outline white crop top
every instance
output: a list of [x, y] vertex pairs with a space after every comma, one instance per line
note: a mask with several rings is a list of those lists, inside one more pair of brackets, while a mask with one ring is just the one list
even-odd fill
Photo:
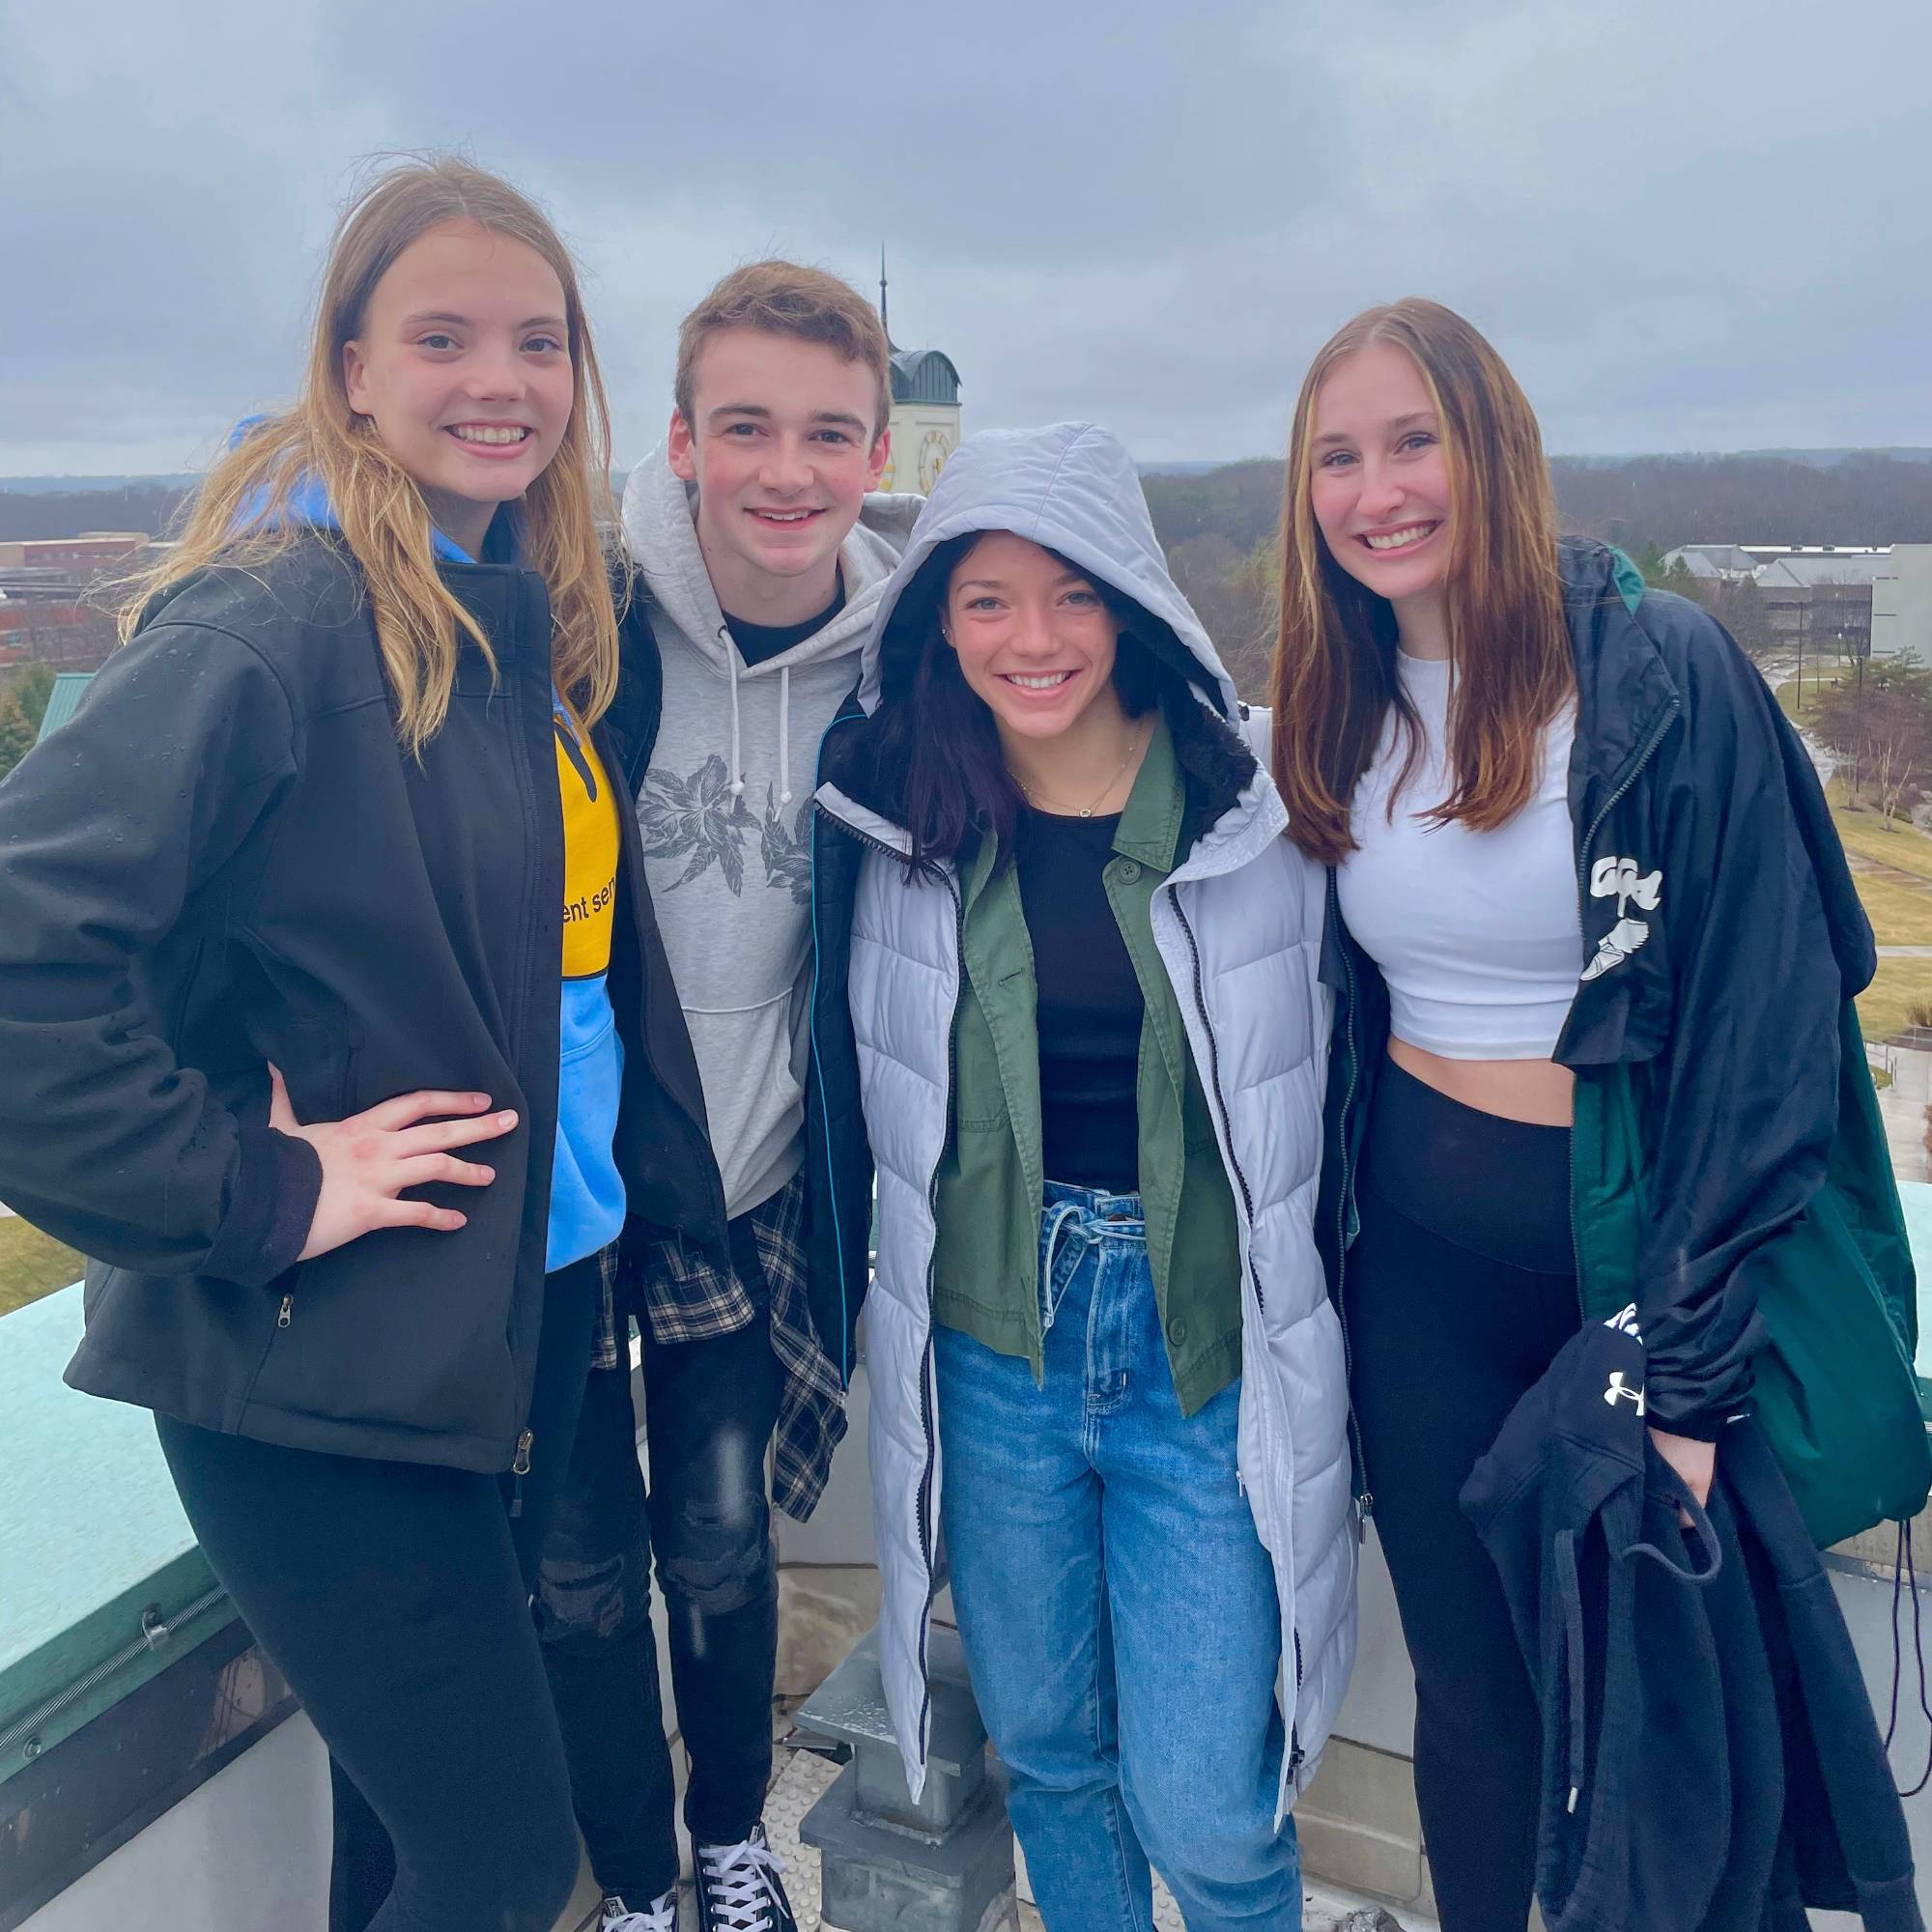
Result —
[[1568, 769], [1575, 729], [1574, 701], [1546, 727], [1541, 780], [1530, 803], [1504, 827], [1484, 833], [1422, 816], [1450, 793], [1445, 739], [1452, 666], [1397, 653], [1398, 675], [1423, 724], [1424, 751], [1390, 820], [1386, 806], [1408, 742], [1392, 708], [1375, 759], [1356, 786], [1350, 827], [1358, 847], [1338, 870], [1339, 902], [1350, 932], [1380, 969], [1389, 988], [1393, 1036], [1429, 1052], [1457, 1060], [1537, 1060], [1550, 1057], [1579, 982], [1582, 951], [1574, 835], [1567, 801]]

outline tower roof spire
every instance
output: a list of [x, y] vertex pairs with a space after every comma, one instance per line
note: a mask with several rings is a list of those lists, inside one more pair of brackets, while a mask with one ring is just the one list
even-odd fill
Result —
[[885, 329], [890, 347], [891, 338], [888, 312], [887, 295], [888, 291], [885, 245], [882, 240], [881, 248], [880, 297], [879, 310], [882, 326]]

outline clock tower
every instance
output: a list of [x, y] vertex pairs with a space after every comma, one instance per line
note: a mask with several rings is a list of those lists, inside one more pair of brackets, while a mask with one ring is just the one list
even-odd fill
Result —
[[[939, 350], [892, 350], [891, 454], [880, 488], [929, 494], [961, 435], [960, 376], [951, 358]], [[885, 322], [887, 288], [882, 251], [880, 315]]]

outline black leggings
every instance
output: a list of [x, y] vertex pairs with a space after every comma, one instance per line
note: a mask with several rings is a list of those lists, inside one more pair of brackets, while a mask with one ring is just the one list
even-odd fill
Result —
[[330, 1923], [339, 1932], [369, 1925], [383, 1932], [548, 1932], [575, 1881], [580, 1852], [563, 1752], [529, 1605], [544, 1531], [568, 1461], [589, 1357], [601, 1283], [594, 1258], [549, 1276], [528, 1426], [532, 1434], [529, 1474], [522, 1480], [287, 1448], [156, 1418], [158, 1435], [185, 1511], [214, 1573], [298, 1696], [329, 1748], [336, 1808]]
[[1533, 1694], [1495, 1570], [1457, 1501], [1461, 1487], [1514, 1406], [1580, 1325], [1569, 1219], [1569, 1131], [1492, 1117], [1451, 1100], [1386, 1060], [1381, 1066], [1359, 1180], [1360, 1231], [1349, 1253], [1345, 1287], [1355, 1407], [1378, 1531], [1416, 1678], [1415, 1782], [1442, 1932], [1501, 1932], [1525, 1926], [1533, 1887], [1539, 1780], [1539, 1726]]

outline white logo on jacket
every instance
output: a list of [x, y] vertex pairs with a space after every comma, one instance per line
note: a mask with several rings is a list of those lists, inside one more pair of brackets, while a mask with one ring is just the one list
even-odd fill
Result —
[[1619, 918], [1612, 929], [1601, 940], [1595, 956], [1579, 977], [1588, 983], [1619, 964], [1644, 944], [1650, 935], [1649, 923], [1628, 916], [1632, 903], [1649, 913], [1658, 908], [1662, 887], [1662, 868], [1640, 875], [1636, 860], [1612, 856], [1597, 861], [1590, 871], [1590, 891], [1593, 898], [1616, 897]]
[[1647, 1412], [1643, 1386], [1629, 1386], [1624, 1371], [1612, 1371], [1609, 1376], [1604, 1401], [1613, 1408], [1619, 1400], [1633, 1402], [1639, 1418]]

